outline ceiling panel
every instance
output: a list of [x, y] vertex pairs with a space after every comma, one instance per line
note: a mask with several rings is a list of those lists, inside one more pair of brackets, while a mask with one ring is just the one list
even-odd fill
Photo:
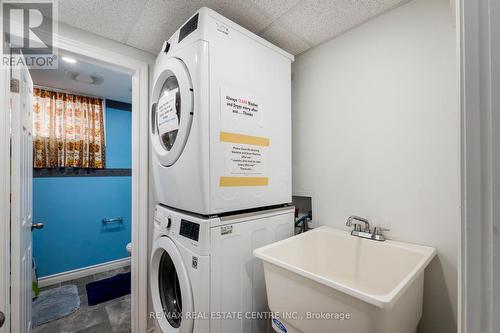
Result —
[[274, 19], [278, 18], [284, 14], [300, 2], [302, 0], [250, 0], [265, 13]]
[[312, 46], [302, 39], [281, 26], [279, 23], [274, 23], [260, 36], [272, 43], [286, 51], [292, 54], [299, 54], [303, 52]]
[[208, 7], [212, 9], [249, 30], [257, 34], [261, 32], [273, 22], [272, 18], [264, 13], [262, 10], [247, 0], [201, 0], [196, 2], [199, 4], [198, 8], [202, 6]]
[[167, 40], [174, 31], [193, 13], [192, 9], [187, 6], [180, 6], [177, 1], [167, 3], [162, 0], [149, 0], [145, 6], [142, 13], [138, 19], [127, 40], [126, 43], [137, 48], [144, 50], [156, 55], [160, 51], [163, 41]]
[[218, 12], [255, 33], [259, 33], [272, 23], [272, 19], [268, 16], [262, 13], [258, 8], [243, 0], [195, 0], [191, 1], [179, 0], [149, 0], [131, 32], [126, 44], [145, 50], [154, 54], [158, 53], [164, 41], [168, 39], [181, 25], [201, 7], [208, 7]]
[[136, 17], [141, 11], [147, 0], [64, 0], [58, 2], [58, 20], [67, 24], [114, 40], [121, 41], [127, 35], [127, 31], [134, 24]]
[[312, 45], [317, 45], [353, 27], [358, 25], [379, 14], [399, 4], [407, 2], [410, 0], [338, 0], [334, 1], [328, 0], [304, 0], [281, 17], [278, 22], [288, 30], [296, 34], [306, 40]]
[[165, 41], [192, 15], [202, 6], [208, 7], [275, 44], [296, 55], [376, 16], [400, 4], [408, 2], [410, 0], [65, 0], [59, 2], [59, 19], [63, 22], [76, 27], [138, 48], [156, 55]]

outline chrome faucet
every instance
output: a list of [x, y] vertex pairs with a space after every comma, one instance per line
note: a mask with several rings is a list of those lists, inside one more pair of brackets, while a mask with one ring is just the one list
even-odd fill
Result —
[[379, 227], [375, 227], [372, 233], [369, 221], [365, 218], [353, 215], [348, 218], [345, 225], [349, 227], [354, 226], [354, 228], [351, 232], [351, 235], [363, 238], [379, 241], [385, 241], [385, 238], [383, 234], [384, 231], [389, 231], [389, 229]]
[[[354, 231], [361, 231], [365, 232], [370, 233], [370, 226], [369, 221], [365, 218], [364, 218], [357, 216], [353, 215], [348, 218], [346, 222], [346, 226], [350, 227], [354, 224]], [[361, 225], [359, 222], [363, 223], [364, 225], [363, 229], [362, 227], [361, 229]], [[352, 222], [354, 221], [360, 221], [358, 222]]]

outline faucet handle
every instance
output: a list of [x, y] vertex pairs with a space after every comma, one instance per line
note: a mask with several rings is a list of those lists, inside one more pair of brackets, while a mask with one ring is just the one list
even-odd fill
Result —
[[373, 231], [373, 235], [381, 235], [384, 233], [382, 232], [390, 231], [390, 229], [381, 227], [375, 227]]
[[385, 237], [382, 232], [389, 231], [389, 229], [381, 227], [375, 227], [373, 230], [373, 232], [371, 238], [372, 240], [381, 241], [385, 241]]

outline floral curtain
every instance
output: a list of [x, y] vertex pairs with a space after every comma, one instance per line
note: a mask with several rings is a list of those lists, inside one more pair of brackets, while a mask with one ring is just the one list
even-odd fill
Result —
[[34, 138], [34, 168], [70, 167], [93, 168], [105, 168], [105, 145], [103, 104], [101, 99], [81, 96], [35, 88], [34, 93], [34, 124], [33, 128]]

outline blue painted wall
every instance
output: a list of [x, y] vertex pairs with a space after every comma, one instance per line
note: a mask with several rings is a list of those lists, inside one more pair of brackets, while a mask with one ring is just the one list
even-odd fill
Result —
[[[33, 178], [33, 211], [34, 221], [44, 221], [45, 229], [33, 231], [33, 251], [37, 265], [39, 277], [46, 276], [127, 257], [125, 247], [131, 240], [131, 176], [117, 177], [63, 177]], [[131, 168], [131, 112], [116, 109], [106, 108], [106, 168]], [[124, 216], [124, 223], [119, 227], [114, 226], [104, 227], [101, 221], [104, 217]]]
[[132, 159], [131, 154], [131, 112], [110, 108], [106, 108], [106, 168], [131, 168]]

